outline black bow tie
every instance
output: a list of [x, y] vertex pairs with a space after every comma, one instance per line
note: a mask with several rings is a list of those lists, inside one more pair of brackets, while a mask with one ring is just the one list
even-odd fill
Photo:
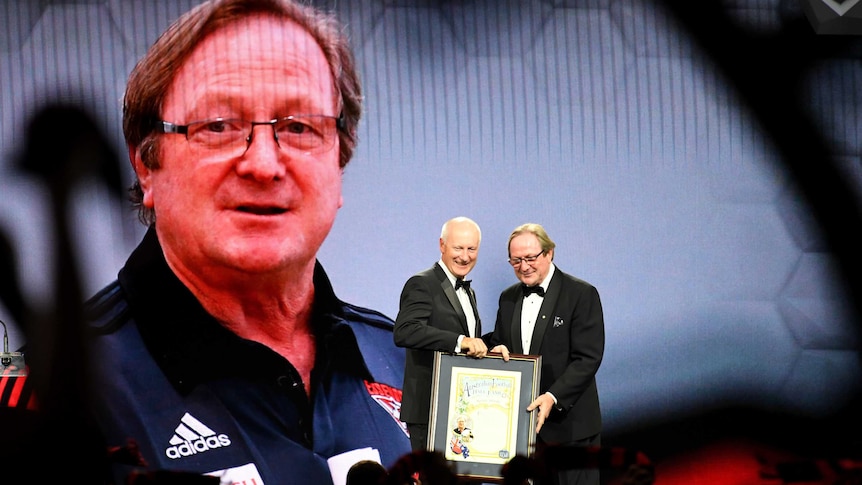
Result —
[[535, 293], [540, 296], [544, 298], [545, 290], [539, 285], [529, 286], [522, 284], [522, 289], [524, 297], [528, 297], [531, 293]]
[[455, 288], [456, 291], [462, 287], [467, 291], [469, 292], [470, 288], [471, 280], [456, 279]]

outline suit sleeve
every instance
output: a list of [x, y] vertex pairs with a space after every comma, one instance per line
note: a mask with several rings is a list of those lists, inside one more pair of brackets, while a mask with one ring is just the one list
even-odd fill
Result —
[[449, 352], [453, 351], [460, 333], [440, 328], [434, 325], [433, 319], [434, 297], [426, 279], [415, 275], [406, 282], [401, 294], [399, 309], [394, 328], [393, 337], [395, 344], [399, 347], [414, 349]]
[[550, 386], [548, 390], [558, 399], [558, 408], [569, 409], [593, 383], [602, 360], [605, 341], [603, 314], [602, 306], [598, 292], [592, 285], [584, 285], [577, 293], [571, 316], [571, 322], [568, 363], [564, 371]]

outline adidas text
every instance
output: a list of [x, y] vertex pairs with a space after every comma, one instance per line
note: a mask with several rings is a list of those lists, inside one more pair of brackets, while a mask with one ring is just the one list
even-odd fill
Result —
[[202, 437], [196, 440], [190, 441], [186, 441], [178, 445], [168, 447], [165, 451], [166, 456], [171, 459], [175, 459], [192, 455], [214, 449], [230, 445], [231, 442], [228, 436], [224, 434], [219, 434], [206, 437]]

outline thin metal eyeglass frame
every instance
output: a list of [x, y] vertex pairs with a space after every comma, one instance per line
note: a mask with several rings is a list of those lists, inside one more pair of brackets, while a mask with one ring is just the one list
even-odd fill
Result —
[[528, 256], [521, 258], [509, 258], [507, 261], [514, 267], [520, 266], [521, 262], [525, 262], [529, 264], [534, 263], [541, 255], [546, 254], [544, 250], [539, 253], [533, 256]]
[[220, 117], [209, 119], [196, 121], [183, 125], [176, 124], [168, 121], [160, 120], [156, 123], [156, 130], [161, 133], [166, 134], [183, 134], [189, 142], [188, 130], [192, 125], [222, 121], [238, 120], [251, 124], [248, 135], [244, 138], [246, 142], [246, 147], [243, 154], [249, 149], [253, 140], [255, 126], [266, 125], [273, 127], [273, 137], [277, 145], [281, 148], [275, 126], [278, 122], [294, 119], [300, 119], [304, 117], [317, 117], [334, 119], [336, 124], [336, 132], [343, 131], [346, 127], [346, 122], [342, 111], [337, 117], [326, 115], [307, 114], [295, 115], [272, 119], [267, 121], [254, 121], [237, 118], [226, 118]]

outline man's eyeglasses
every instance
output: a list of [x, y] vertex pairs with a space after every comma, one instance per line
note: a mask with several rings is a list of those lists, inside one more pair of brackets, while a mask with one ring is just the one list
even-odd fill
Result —
[[200, 151], [229, 157], [242, 155], [250, 146], [253, 140], [255, 125], [270, 125], [273, 129], [273, 135], [277, 145], [283, 149], [291, 148], [307, 152], [317, 152], [327, 150], [333, 146], [338, 136], [338, 130], [343, 129], [345, 124], [343, 115], [338, 117], [323, 115], [303, 114], [263, 121], [251, 121], [233, 118], [217, 118], [193, 122], [185, 125], [180, 125], [165, 121], [158, 122], [156, 126], [157, 131], [167, 134], [184, 134], [192, 147]]
[[508, 261], [513, 267], [517, 267], [522, 263], [520, 262], [525, 262], [529, 264], [535, 262], [539, 257], [546, 252], [543, 251], [533, 256], [527, 256], [519, 258], [509, 258]]

